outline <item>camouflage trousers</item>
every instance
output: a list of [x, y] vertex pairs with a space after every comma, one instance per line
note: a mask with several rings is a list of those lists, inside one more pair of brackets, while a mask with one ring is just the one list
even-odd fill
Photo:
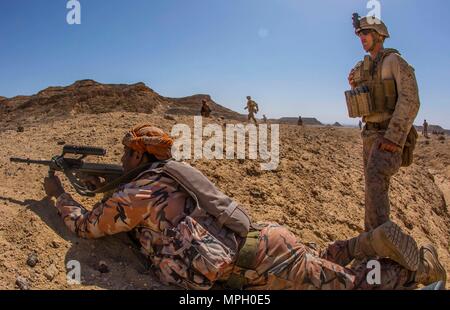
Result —
[[255, 117], [254, 113], [249, 113], [248, 116], [248, 121], [252, 121], [251, 120], [257, 125], [257, 121]]
[[379, 140], [385, 132], [376, 130], [369, 130], [365, 127], [362, 133], [363, 147], [363, 156], [365, 183], [365, 231], [369, 231], [381, 225], [389, 220], [390, 209], [389, 194], [390, 179], [401, 168], [402, 157], [402, 153], [390, 153], [379, 149]]
[[410, 289], [411, 272], [392, 261], [386, 259], [380, 260], [381, 268], [381, 284], [377, 285], [368, 284], [366, 280], [369, 270], [364, 263], [357, 264], [349, 269], [344, 266], [353, 259], [349, 255], [347, 248], [347, 241], [339, 241], [331, 245], [321, 253], [299, 242], [295, 235], [285, 228], [276, 224], [268, 224], [260, 233], [257, 255], [254, 266], [251, 270], [235, 267], [233, 273], [238, 274], [246, 279], [244, 289], [281, 290], [341, 290], [364, 289]]

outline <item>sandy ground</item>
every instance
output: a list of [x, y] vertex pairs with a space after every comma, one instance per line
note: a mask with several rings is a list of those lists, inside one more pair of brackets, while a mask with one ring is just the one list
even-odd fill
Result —
[[[25, 278], [31, 289], [167, 289], [148, 272], [146, 261], [142, 259], [126, 234], [95, 240], [80, 240], [67, 230], [56, 213], [53, 201], [46, 199], [41, 182], [47, 172], [45, 167], [9, 164], [9, 156], [19, 156], [40, 159], [48, 159], [61, 152], [62, 144], [96, 145], [107, 149], [109, 154], [99, 162], [118, 162], [122, 151], [120, 140], [126, 130], [137, 123], [150, 122], [169, 131], [176, 121], [192, 125], [191, 117], [177, 117], [175, 122], [153, 114], [114, 112], [94, 115], [74, 115], [69, 119], [29, 122], [23, 125], [24, 131], [0, 129], [0, 174], [1, 178], [0, 189], [0, 289], [16, 289], [17, 276]], [[289, 227], [303, 242], [315, 242], [321, 247], [334, 240], [353, 237], [363, 230], [364, 202], [361, 147], [361, 140], [357, 129], [325, 127], [300, 127], [283, 124], [280, 128], [280, 165], [276, 171], [261, 171], [257, 160], [219, 160], [190, 162], [208, 176], [218, 187], [241, 203], [255, 220], [279, 222]], [[391, 189], [392, 217], [420, 243], [431, 242], [436, 245], [445, 267], [450, 271], [450, 216], [447, 205], [450, 200], [450, 140], [440, 141], [435, 137], [427, 141], [421, 137], [418, 144], [416, 163], [402, 170], [393, 179]], [[81, 262], [82, 284], [73, 286], [66, 283], [66, 265], [71, 259]], [[27, 265], [27, 259], [34, 252], [39, 260], [34, 268]], [[74, 196], [89, 208], [97, 200]], [[101, 273], [98, 267], [101, 260], [108, 266], [109, 272]], [[65, 179], [66, 190], [71, 190]]]

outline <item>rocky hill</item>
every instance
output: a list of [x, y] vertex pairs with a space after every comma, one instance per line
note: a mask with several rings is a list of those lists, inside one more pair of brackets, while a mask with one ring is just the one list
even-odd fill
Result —
[[[185, 123], [193, 127], [193, 116], [180, 114], [171, 121], [163, 116], [174, 104], [173, 99], [163, 98], [143, 84], [100, 86], [91, 81], [76, 82], [68, 88], [50, 88], [33, 96], [8, 99], [8, 106], [0, 118], [0, 140], [2, 144], [0, 151], [0, 175], [4, 181], [0, 183], [0, 289], [14, 289], [24, 283], [33, 289], [167, 289], [148, 270], [148, 265], [125, 233], [96, 240], [82, 240], [69, 233], [54, 209], [54, 202], [46, 198], [41, 184], [48, 171], [45, 167], [11, 164], [8, 160], [12, 155], [46, 160], [59, 153], [63, 144], [96, 145], [107, 149], [107, 156], [92, 161], [119, 163], [122, 152], [121, 137], [130, 127], [139, 123], [150, 122], [169, 132], [175, 123]], [[280, 124], [280, 164], [275, 171], [261, 171], [258, 160], [199, 160], [191, 163], [206, 174], [219, 188], [242, 204], [256, 221], [275, 221], [286, 225], [304, 242], [314, 242], [320, 247], [338, 239], [351, 238], [363, 230], [364, 200], [360, 133], [358, 129], [315, 126], [300, 127], [287, 124]], [[435, 244], [446, 268], [450, 271], [450, 214], [448, 208], [450, 197], [450, 139], [438, 140], [437, 136], [427, 141], [420, 136], [415, 163], [410, 167], [403, 169], [393, 178], [391, 188], [392, 218], [420, 243], [431, 242]], [[72, 259], [81, 263], [82, 285], [70, 286], [66, 280], [66, 266]], [[90, 209], [99, 198], [84, 198], [74, 194], [75, 198]], [[16, 119], [21, 119], [22, 130], [16, 131]], [[83, 109], [73, 108], [81, 99]], [[65, 188], [73, 193], [64, 177]], [[217, 121], [209, 118], [204, 123]], [[111, 93], [101, 90], [110, 89]]]

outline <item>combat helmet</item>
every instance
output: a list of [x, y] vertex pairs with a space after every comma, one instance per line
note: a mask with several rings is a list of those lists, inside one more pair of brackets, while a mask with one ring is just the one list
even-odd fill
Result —
[[353, 26], [355, 29], [355, 33], [357, 34], [362, 30], [366, 29], [370, 29], [375, 31], [382, 36], [386, 38], [390, 37], [388, 30], [386, 26], [381, 20], [374, 16], [372, 17], [366, 17], [360, 18], [360, 17], [358, 13], [354, 13], [353, 16]]

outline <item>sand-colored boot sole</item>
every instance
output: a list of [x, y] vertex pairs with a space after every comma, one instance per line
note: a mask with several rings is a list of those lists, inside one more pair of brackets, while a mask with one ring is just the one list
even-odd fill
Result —
[[377, 254], [382, 257], [387, 257], [398, 263], [407, 269], [413, 271], [417, 271], [419, 264], [419, 250], [417, 244], [413, 238], [402, 231], [400, 227], [391, 221], [389, 221], [374, 230], [371, 237], [372, 241], [372, 245]]
[[[420, 282], [427, 282], [421, 284], [428, 285], [435, 282], [441, 281], [445, 284], [447, 280], [447, 276], [446, 271], [444, 267], [439, 260], [437, 251], [433, 245], [429, 244], [420, 247], [420, 257], [421, 261], [426, 261], [428, 265], [431, 265], [433, 269], [433, 276], [427, 281], [422, 281]], [[426, 251], [429, 251], [431, 254], [431, 258], [429, 254], [425, 259]]]

